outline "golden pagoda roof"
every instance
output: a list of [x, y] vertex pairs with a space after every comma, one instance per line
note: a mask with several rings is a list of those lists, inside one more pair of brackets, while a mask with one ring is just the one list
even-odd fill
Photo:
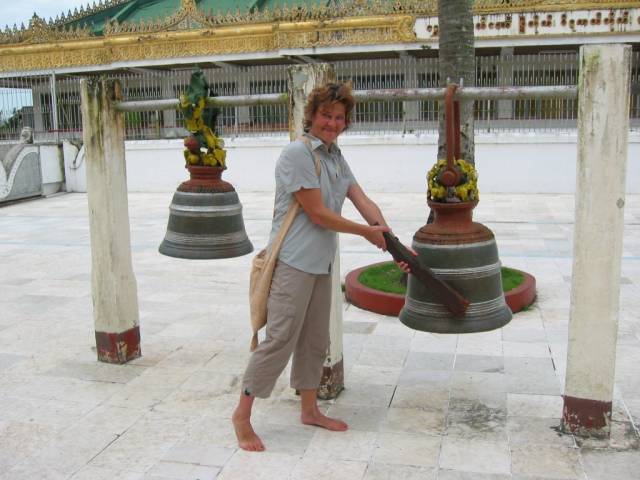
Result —
[[[185, 30], [233, 25], [296, 21], [337, 19], [347, 17], [405, 14], [437, 16], [437, 0], [325, 0], [321, 2], [298, 0], [99, 0], [99, 2], [62, 13], [54, 19], [45, 20], [34, 14], [28, 26], [6, 27], [4, 31], [0, 31], [0, 44], [23, 43], [44, 43], [54, 40], [78, 39], [96, 36], [109, 36], [125, 33], [147, 33], [176, 30]], [[562, 11], [640, 7], [640, 1], [601, 0], [597, 1], [573, 0], [474, 0], [474, 14], [511, 13], [538, 11]]]
[[[101, 0], [98, 4], [70, 12], [47, 22], [35, 15], [27, 27], [0, 30], [0, 72], [19, 72], [93, 66], [106, 66], [119, 62], [160, 61], [164, 59], [196, 58], [233, 54], [258, 54], [288, 49], [396, 44], [423, 44], [416, 34], [416, 19], [437, 16], [437, 0], [322, 0], [321, 4], [312, 0], [273, 0]], [[597, 1], [573, 0], [476, 0], [474, 6], [475, 15], [503, 14], [508, 16], [519, 13], [639, 8], [640, 1], [601, 0]]]

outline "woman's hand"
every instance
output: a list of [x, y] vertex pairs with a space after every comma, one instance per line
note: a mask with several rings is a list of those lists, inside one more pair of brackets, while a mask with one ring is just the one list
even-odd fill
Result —
[[[405, 262], [400, 261], [402, 262], [396, 262], [396, 263], [400, 269], [404, 272], [408, 274], [412, 272], [411, 271], [409, 265]], [[410, 247], [405, 247], [415, 256], [419, 255]]]
[[363, 236], [367, 240], [374, 245], [384, 251], [386, 251], [386, 242], [383, 236], [383, 232], [389, 232], [391, 228], [384, 226], [376, 225], [374, 226], [367, 226]]

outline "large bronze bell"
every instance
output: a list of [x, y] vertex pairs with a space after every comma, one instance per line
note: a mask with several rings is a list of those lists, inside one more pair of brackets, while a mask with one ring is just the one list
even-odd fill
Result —
[[456, 317], [421, 283], [409, 274], [405, 304], [399, 316], [401, 322], [413, 329], [437, 333], [466, 333], [486, 331], [502, 327], [511, 320], [512, 314], [505, 301], [501, 280], [501, 267], [494, 235], [486, 226], [472, 221], [472, 210], [477, 202], [446, 203], [428, 202], [434, 213], [434, 223], [425, 225], [414, 235], [412, 247], [417, 252], [421, 262], [470, 302], [464, 317]]
[[[469, 301], [465, 316], [455, 316], [448, 310], [440, 299], [413, 276], [409, 274], [405, 304], [399, 316], [401, 322], [411, 328], [418, 330], [437, 333], [468, 333], [492, 330], [506, 325], [512, 319], [512, 313], [505, 301], [501, 279], [501, 266], [494, 234], [486, 226], [472, 221], [472, 212], [477, 203], [477, 197], [452, 203], [429, 200], [428, 203], [434, 214], [434, 222], [424, 226], [414, 235], [412, 245], [423, 265], [430, 268], [434, 274]], [[456, 85], [450, 85], [445, 96], [445, 109], [447, 140], [447, 165], [437, 176], [438, 185], [444, 188], [448, 195], [464, 182], [465, 173], [455, 166], [454, 159], [460, 159], [460, 122], [459, 105], [454, 100]]]
[[160, 253], [172, 257], [190, 259], [217, 259], [241, 256], [253, 252], [253, 247], [246, 234], [242, 214], [242, 206], [233, 185], [220, 179], [223, 168], [210, 166], [201, 166], [189, 165], [191, 178], [179, 186], [172, 199], [166, 235], [159, 249]]

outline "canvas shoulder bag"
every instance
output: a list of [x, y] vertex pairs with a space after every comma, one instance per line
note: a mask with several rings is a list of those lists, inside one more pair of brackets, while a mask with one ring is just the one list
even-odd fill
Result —
[[[294, 195], [279, 231], [269, 249], [265, 248], [253, 257], [251, 268], [249, 292], [251, 324], [253, 335], [251, 341], [250, 350], [254, 351], [258, 344], [258, 331], [267, 324], [267, 303], [273, 275], [281, 247], [288, 231], [297, 215], [300, 205]], [[316, 152], [312, 149], [308, 138], [302, 137], [301, 139], [312, 152], [315, 160], [316, 175], [320, 176], [320, 160]]]

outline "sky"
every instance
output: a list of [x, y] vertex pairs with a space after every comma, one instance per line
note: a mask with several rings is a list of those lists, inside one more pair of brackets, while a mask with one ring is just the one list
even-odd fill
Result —
[[54, 18], [64, 12], [65, 14], [70, 10], [91, 4], [93, 4], [93, 0], [22, 0], [18, 1], [12, 0], [0, 0], [0, 28], [4, 29], [5, 25], [13, 26], [15, 24], [19, 27], [21, 22], [28, 26], [28, 23], [34, 12], [44, 19]]

